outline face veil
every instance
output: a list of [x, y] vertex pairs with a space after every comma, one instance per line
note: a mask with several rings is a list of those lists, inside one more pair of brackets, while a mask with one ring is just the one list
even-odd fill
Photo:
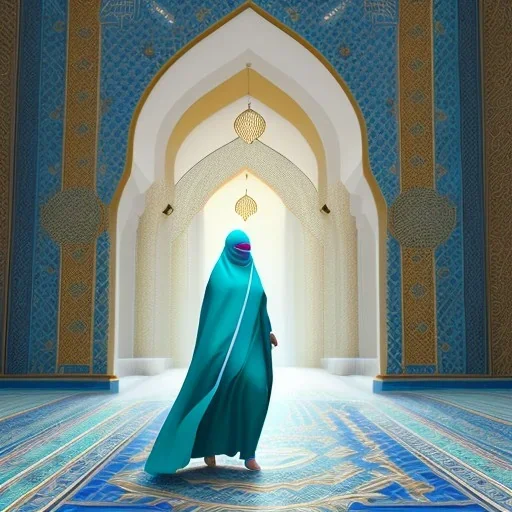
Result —
[[251, 245], [250, 240], [246, 233], [240, 230], [234, 230], [226, 238], [224, 251], [228, 260], [235, 264], [244, 266], [253, 263], [253, 260], [251, 252]]

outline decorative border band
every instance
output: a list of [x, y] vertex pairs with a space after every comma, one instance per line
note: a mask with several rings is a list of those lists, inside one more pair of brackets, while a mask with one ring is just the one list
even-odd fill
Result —
[[7, 328], [7, 302], [8, 294], [11, 223], [12, 190], [14, 171], [14, 142], [16, 107], [17, 60], [18, 51], [19, 2], [15, 0], [7, 0], [2, 7], [2, 30], [0, 30], [0, 67], [1, 71], [0, 76], [0, 217], [1, 221], [0, 226], [0, 374], [4, 371]]
[[[100, 44], [101, 28], [99, 18], [100, 0], [69, 2], [68, 29], [68, 51], [65, 108], [65, 119], [62, 191], [48, 203], [42, 219], [50, 233], [62, 246], [59, 332], [57, 370], [68, 372], [74, 366], [76, 373], [90, 373], [93, 367], [93, 314], [95, 290], [96, 238], [104, 228], [105, 213], [95, 193], [96, 183], [96, 154], [99, 106]], [[80, 238], [75, 237], [74, 231], [79, 232]], [[72, 221], [67, 220], [70, 213]]]
[[427, 240], [428, 230], [422, 226], [425, 216], [418, 210], [416, 214], [411, 210], [424, 203], [427, 212], [433, 204], [431, 191], [435, 188], [433, 101], [433, 6], [431, 0], [404, 0], [400, 2], [399, 47], [400, 163], [401, 194], [390, 211], [390, 229], [401, 244], [402, 264], [403, 344], [402, 368], [404, 372], [409, 365], [437, 365], [436, 334], [435, 273], [434, 246], [431, 240]]

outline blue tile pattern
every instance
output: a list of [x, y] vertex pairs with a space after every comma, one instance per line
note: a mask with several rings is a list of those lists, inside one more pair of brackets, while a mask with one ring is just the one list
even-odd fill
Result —
[[38, 374], [56, 373], [60, 269], [60, 248], [49, 236], [40, 224], [40, 212], [43, 205], [56, 193], [61, 189], [65, 84], [66, 68], [67, 0], [52, 0], [44, 2], [42, 30], [42, 62], [40, 87], [38, 160], [36, 208], [35, 213], [35, 245], [34, 249], [32, 310], [30, 340], [29, 373]]
[[[165, 417], [164, 413], [125, 448], [70, 499], [72, 505], [64, 505], [60, 510], [72, 510], [74, 506], [97, 504], [97, 508], [121, 501], [135, 508], [150, 505], [157, 510], [171, 510], [183, 500], [188, 506], [187, 510], [221, 510], [223, 505], [246, 507], [251, 511], [279, 504], [286, 510], [296, 510], [306, 506], [311, 510], [324, 510], [322, 506], [340, 507], [353, 503], [369, 503], [401, 510], [402, 506], [418, 505], [418, 497], [430, 505], [438, 503], [468, 504], [469, 500], [449, 483], [431, 470], [363, 415], [354, 405], [331, 402], [298, 404], [286, 402], [280, 404], [283, 410], [271, 417], [273, 433], [267, 429], [263, 443], [276, 445], [276, 456], [266, 459], [266, 471], [258, 476], [236, 468], [220, 468], [215, 473], [201, 468], [182, 472], [172, 478], [157, 478], [144, 474], [141, 467], [152, 441]], [[277, 429], [275, 423], [277, 417], [286, 421], [287, 428], [294, 440], [285, 441], [281, 437], [283, 429]], [[308, 443], [297, 450], [297, 441], [302, 445], [304, 432], [315, 426], [315, 435], [310, 435]], [[363, 489], [371, 485], [374, 490], [372, 498], [365, 497]], [[416, 489], [404, 481], [409, 478], [415, 481]], [[301, 449], [310, 454], [302, 456]]]
[[388, 233], [387, 246], [387, 263], [388, 267], [387, 282], [387, 322], [388, 328], [387, 351], [387, 373], [392, 374], [398, 374], [403, 373], [402, 362], [403, 349], [402, 342], [402, 305], [401, 282], [401, 251], [399, 243], [392, 235]]
[[405, 373], [407, 374], [416, 375], [421, 374], [425, 375], [426, 374], [434, 374], [436, 371], [436, 366], [434, 365], [407, 365]]
[[95, 289], [94, 312], [94, 330], [93, 353], [93, 363], [92, 374], [107, 374], [108, 349], [109, 309], [109, 271], [110, 237], [108, 232], [104, 232], [99, 237], [96, 243], [96, 274]]
[[17, 109], [17, 126], [15, 156], [14, 187], [12, 232], [13, 241], [12, 245], [9, 296], [6, 373], [13, 374], [27, 373], [29, 352], [33, 262], [34, 222], [36, 203], [37, 156], [40, 69], [41, 61], [40, 47], [42, 10], [42, 4], [38, 2], [34, 4], [25, 0], [21, 3], [20, 16], [20, 38]]
[[438, 372], [449, 374], [464, 374], [466, 365], [463, 258], [462, 207], [462, 181], [460, 135], [460, 110], [458, 56], [458, 15], [457, 2], [448, 2], [441, 0], [434, 0], [434, 63], [435, 131], [436, 186], [439, 193], [448, 197], [457, 209], [457, 224], [449, 239], [435, 250], [436, 278], [436, 292], [438, 355]]
[[464, 298], [466, 329], [466, 372], [470, 374], [486, 374], [488, 367], [488, 351], [486, 317], [485, 231], [484, 187], [483, 180], [483, 165], [480, 64], [479, 4], [477, 0], [458, 0], [459, 16], [459, 55], [461, 135], [463, 214], [464, 256]]
[[[58, 496], [51, 509], [61, 512], [110, 510], [214, 511], [243, 508], [248, 512], [279, 506], [281, 511], [308, 510], [319, 512], [338, 510], [461, 511], [506, 510], [512, 498], [512, 475], [506, 470], [512, 462], [512, 408], [509, 398], [499, 391], [441, 391], [398, 393], [377, 396], [355, 389], [348, 390], [337, 379], [335, 387], [321, 391], [312, 389], [307, 397], [281, 395], [273, 398], [258, 450], [258, 457], [266, 470], [258, 475], [244, 470], [240, 460], [219, 456], [217, 470], [207, 470], [199, 459], [192, 461], [188, 468], [168, 477], [153, 477], [143, 472], [143, 465], [169, 408], [168, 401], [145, 399], [127, 394], [116, 397], [80, 392], [55, 393], [0, 392], [0, 442], [0, 454], [5, 461], [0, 479], [0, 507], [6, 508], [17, 499], [25, 512], [45, 509]], [[20, 405], [15, 412], [3, 410], [15, 401]], [[19, 475], [9, 487], [3, 486], [8, 479]]]

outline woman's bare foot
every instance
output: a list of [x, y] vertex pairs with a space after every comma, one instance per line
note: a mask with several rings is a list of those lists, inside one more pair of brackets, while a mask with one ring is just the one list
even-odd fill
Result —
[[215, 456], [209, 456], [204, 458], [205, 464], [209, 467], [216, 467], [216, 460]]
[[259, 471], [262, 469], [261, 468], [254, 458], [250, 458], [252, 459], [247, 459], [245, 462], [245, 467], [251, 471]]

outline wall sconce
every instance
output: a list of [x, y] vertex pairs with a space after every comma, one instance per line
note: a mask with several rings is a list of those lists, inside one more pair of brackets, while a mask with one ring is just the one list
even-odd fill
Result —
[[326, 214], [330, 214], [330, 210], [331, 211], [327, 206], [327, 205], [323, 204], [325, 205], [321, 208], [321, 212], [325, 213]]
[[168, 216], [169, 216], [173, 213], [174, 209], [173, 208], [169, 203], [164, 210], [163, 213]]

